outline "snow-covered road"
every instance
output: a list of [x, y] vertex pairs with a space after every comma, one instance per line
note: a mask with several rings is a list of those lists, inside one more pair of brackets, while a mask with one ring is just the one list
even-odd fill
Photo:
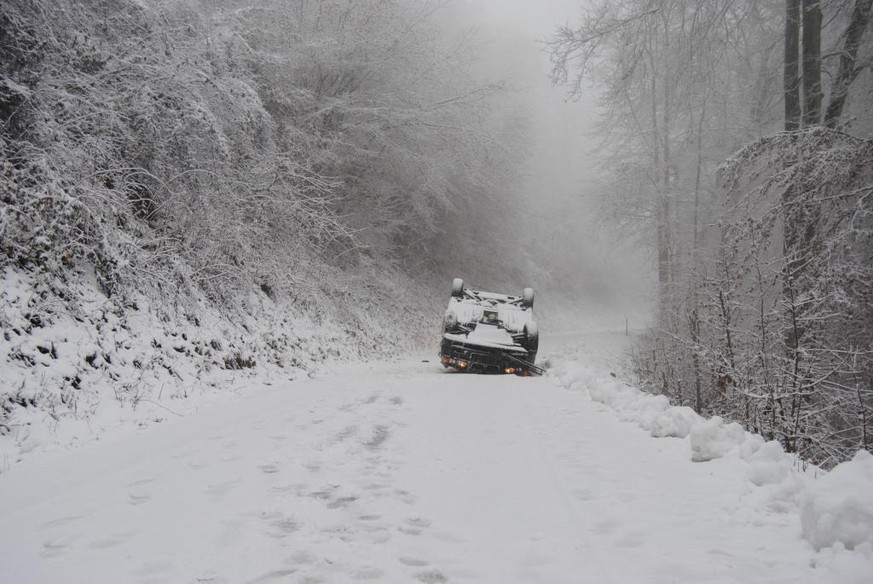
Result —
[[[318, 582], [649, 583], [793, 583], [846, 581], [801, 536], [798, 514], [762, 507], [737, 460], [692, 463], [687, 438], [654, 438], [581, 392], [561, 388], [553, 379], [453, 374], [432, 362], [413, 360], [386, 366], [352, 366], [318, 380], [280, 384], [134, 434], [28, 460], [0, 478], [0, 583], [227, 583]], [[615, 335], [591, 339], [581, 347], [598, 368], [608, 366], [599, 347], [615, 345]]]

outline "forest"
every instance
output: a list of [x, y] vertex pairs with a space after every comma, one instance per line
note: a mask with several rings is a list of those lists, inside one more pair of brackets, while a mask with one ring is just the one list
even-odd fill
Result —
[[592, 84], [601, 91], [604, 209], [628, 237], [640, 238], [657, 270], [657, 323], [636, 346], [635, 367], [646, 387], [702, 414], [723, 416], [782, 444], [785, 449], [828, 468], [873, 444], [873, 131], [873, 41], [870, 0], [715, 0], [707, 3], [676, 0], [627, 0], [620, 2], [593, 2], [580, 20], [558, 28], [549, 43], [556, 81], [578, 96]]
[[[472, 47], [462, 34], [444, 34], [435, 15], [437, 6], [426, 2], [190, 2], [174, 1], [47, 1], [3, 3], [2, 98], [4, 180], [3, 249], [5, 261], [24, 266], [71, 264], [85, 257], [95, 265], [100, 285], [111, 295], [133, 277], [171, 288], [191, 284], [217, 300], [255, 284], [276, 291], [292, 289], [303, 301], [316, 294], [326, 271], [372, 275], [387, 267], [418, 275], [464, 264], [472, 247], [496, 250], [507, 243], [493, 223], [509, 220], [518, 158], [524, 155], [516, 117], [492, 114], [503, 92], [498, 81], [473, 76], [470, 65]], [[470, 192], [489, 204], [471, 204]]]

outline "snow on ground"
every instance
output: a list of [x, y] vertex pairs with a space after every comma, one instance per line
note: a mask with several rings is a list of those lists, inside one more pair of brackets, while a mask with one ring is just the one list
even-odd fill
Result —
[[[688, 412], [673, 415], [658, 399], [646, 408], [622, 382], [616, 359], [625, 340], [621, 335], [602, 334], [571, 344], [554, 337], [540, 349], [552, 367], [544, 378], [458, 374], [444, 371], [431, 356], [390, 364], [348, 365], [318, 380], [276, 381], [269, 387], [250, 387], [231, 402], [205, 404], [196, 414], [72, 450], [31, 456], [0, 477], [0, 582], [215, 582], [349, 582], [640, 583], [869, 582], [873, 567], [873, 550], [865, 535], [873, 528], [862, 512], [868, 508], [869, 461], [864, 457], [819, 478], [784, 467], [785, 455], [755, 438], [739, 437], [723, 422], [709, 422], [725, 432], [704, 430], [705, 444], [726, 442], [734, 446], [707, 450], [719, 454], [702, 463], [692, 460], [691, 438], [700, 419], [683, 435]], [[626, 396], [614, 402], [607, 390]], [[855, 537], [850, 551], [842, 540]]]

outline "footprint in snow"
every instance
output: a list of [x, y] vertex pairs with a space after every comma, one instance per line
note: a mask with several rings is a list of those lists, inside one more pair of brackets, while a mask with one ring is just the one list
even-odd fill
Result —
[[358, 570], [354, 573], [353, 577], [358, 580], [374, 580], [381, 579], [384, 575], [383, 571], [376, 567], [369, 566]]
[[317, 472], [321, 470], [321, 462], [317, 461], [311, 461], [302, 464], [303, 468], [304, 468], [308, 471], [313, 472]]
[[341, 443], [343, 442], [358, 432], [358, 427], [354, 425], [351, 425], [346, 427], [341, 431], [335, 435], [332, 441], [334, 443]]
[[293, 569], [285, 569], [270, 571], [247, 582], [247, 584], [258, 584], [275, 580], [283, 579], [295, 573], [298, 570], [291, 568]]
[[406, 557], [400, 557], [399, 562], [407, 566], [414, 567], [423, 567], [428, 565], [427, 561], [419, 559]]
[[426, 528], [430, 526], [431, 522], [425, 518], [417, 517], [406, 519], [406, 523], [413, 526], [422, 528]]
[[357, 500], [359, 498], [356, 496], [346, 496], [344, 497], [340, 497], [330, 502], [327, 506], [328, 509], [335, 509], [345, 507], [349, 504]]
[[332, 498], [333, 494], [337, 487], [335, 486], [330, 486], [308, 494], [315, 499], [322, 500], [326, 500]]
[[82, 518], [84, 516], [67, 516], [44, 523], [43, 526], [44, 528], [48, 528], [60, 526], [77, 520]]
[[88, 544], [89, 549], [111, 549], [126, 542], [130, 535], [129, 533], [121, 533], [105, 538], [96, 540]]
[[44, 558], [54, 558], [62, 556], [68, 551], [70, 546], [68, 537], [63, 539], [57, 539], [49, 541], [43, 543], [43, 550], [40, 555]]
[[416, 497], [407, 491], [402, 489], [395, 489], [394, 493], [400, 501], [406, 504], [411, 505], [416, 502]]
[[129, 504], [136, 506], [140, 505], [147, 502], [151, 499], [151, 495], [147, 494], [129, 493], [128, 496], [128, 500]]
[[237, 484], [241, 482], [240, 478], [235, 480], [227, 481], [208, 486], [205, 490], [205, 493], [215, 496], [222, 496], [233, 489]]
[[275, 464], [266, 464], [259, 467], [261, 471], [265, 474], [274, 474], [279, 472], [279, 467]]
[[291, 492], [301, 496], [301, 493], [304, 488], [301, 484], [291, 483], [290, 484], [278, 485], [271, 487], [270, 491], [274, 493], [287, 493]]
[[272, 525], [275, 529], [270, 535], [272, 537], [277, 539], [284, 538], [300, 529], [299, 524], [292, 519], [288, 518], [276, 522]]
[[431, 525], [431, 522], [423, 518], [410, 518], [405, 521], [405, 525], [398, 528], [399, 532], [409, 535], [417, 536], [421, 534], [423, 530]]
[[315, 564], [319, 560], [316, 556], [309, 552], [305, 551], [296, 552], [290, 559], [289, 563], [304, 565], [311, 565]]
[[364, 443], [364, 446], [371, 449], [377, 449], [387, 440], [390, 435], [388, 428], [383, 425], [378, 425], [373, 430], [370, 440]]
[[443, 583], [449, 581], [444, 574], [438, 570], [427, 570], [429, 571], [420, 572], [415, 575], [416, 579], [426, 584], [438, 584]]

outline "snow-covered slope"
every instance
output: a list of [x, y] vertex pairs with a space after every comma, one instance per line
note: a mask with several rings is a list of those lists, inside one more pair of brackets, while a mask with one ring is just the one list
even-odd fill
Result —
[[[320, 379], [264, 383], [254, 377], [232, 402], [204, 404], [199, 413], [78, 449], [31, 457], [0, 477], [0, 581], [5, 582], [453, 582], [536, 583], [799, 582], [868, 582], [873, 569], [873, 544], [864, 540], [873, 531], [865, 502], [873, 482], [863, 456], [846, 473], [838, 469], [820, 478], [787, 468], [781, 482], [757, 485], [750, 472], [756, 461], [740, 456], [741, 447], [705, 462], [693, 462], [689, 436], [656, 438], [627, 411], [595, 398], [596, 388], [618, 391], [613, 360], [623, 341], [619, 335], [598, 335], [568, 349], [548, 348], [553, 374], [543, 378], [455, 374], [419, 359], [387, 364], [347, 365]], [[852, 512], [858, 538], [850, 551], [845, 543], [803, 539], [808, 520], [819, 523], [841, 503]], [[803, 484], [793, 497], [777, 493], [787, 478]], [[760, 463], [778, 466], [782, 458], [761, 443], [756, 452], [770, 452]], [[850, 523], [845, 516], [828, 516], [833, 533]]]
[[93, 271], [86, 267], [57, 274], [31, 272], [8, 267], [0, 272], [0, 474], [33, 454], [73, 444], [84, 444], [113, 432], [163, 421], [196, 411], [202, 401], [229, 398], [256, 377], [255, 386], [271, 379], [286, 381], [311, 376], [325, 363], [334, 360], [357, 360], [396, 353], [401, 347], [433, 346], [438, 340], [439, 310], [427, 308], [436, 304], [406, 276], [385, 273], [377, 283], [347, 275], [318, 297], [301, 300], [257, 289], [236, 296], [233, 306], [209, 301], [195, 290], [174, 294], [129, 292], [108, 297], [97, 284]]

